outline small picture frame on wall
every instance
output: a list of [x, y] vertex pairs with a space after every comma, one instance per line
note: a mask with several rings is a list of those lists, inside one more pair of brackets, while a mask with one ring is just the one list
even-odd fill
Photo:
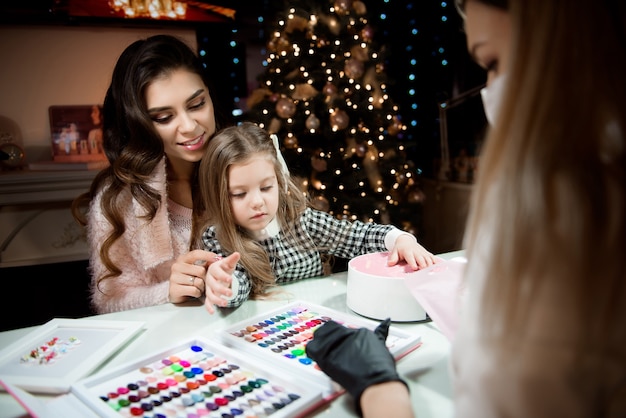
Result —
[[102, 128], [102, 106], [98, 104], [73, 106], [55, 105], [49, 107], [49, 114], [53, 162], [80, 162], [105, 161], [106, 159], [102, 144], [103, 133]]

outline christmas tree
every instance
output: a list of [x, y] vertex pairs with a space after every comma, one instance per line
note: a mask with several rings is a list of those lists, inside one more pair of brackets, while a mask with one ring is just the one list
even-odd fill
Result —
[[267, 44], [266, 70], [258, 76], [259, 88], [249, 95], [247, 112], [244, 118], [257, 123], [278, 136], [283, 154], [292, 174], [301, 181], [302, 189], [309, 194], [314, 207], [344, 219], [391, 223], [417, 235], [423, 194], [418, 185], [415, 164], [407, 159], [407, 151], [415, 146], [403, 138], [404, 126], [397, 106], [388, 95], [387, 88], [390, 81], [386, 75], [385, 47], [377, 44], [375, 37], [376, 26], [369, 20], [365, 3], [357, 0], [322, 0], [317, 2], [288, 0], [284, 11], [278, 13]]

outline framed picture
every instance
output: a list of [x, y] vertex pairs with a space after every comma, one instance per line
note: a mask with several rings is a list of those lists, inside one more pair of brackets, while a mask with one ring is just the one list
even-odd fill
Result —
[[106, 157], [102, 145], [102, 105], [93, 104], [93, 105], [49, 106], [49, 115], [51, 135], [53, 162], [76, 162], [105, 161]]
[[67, 319], [55, 318], [15, 342], [0, 352], [0, 378], [27, 391], [38, 393], [58, 394], [69, 392], [72, 384], [91, 373], [139, 332], [143, 328], [144, 322]]

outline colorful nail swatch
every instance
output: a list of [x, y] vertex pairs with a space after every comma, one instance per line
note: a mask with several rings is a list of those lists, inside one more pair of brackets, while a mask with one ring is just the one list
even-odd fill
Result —
[[20, 359], [20, 363], [31, 364], [51, 364], [56, 362], [60, 358], [72, 350], [81, 343], [79, 339], [75, 337], [71, 337], [66, 340], [64, 340], [58, 337], [54, 337], [38, 347], [33, 349], [28, 353], [23, 355]]
[[[214, 349], [196, 341], [178, 351], [154, 358], [147, 362], [138, 364], [127, 372], [120, 375], [114, 373], [103, 383], [92, 385], [87, 381], [88, 391], [99, 398], [101, 403], [120, 416], [153, 418], [178, 417], [194, 418], [263, 417], [272, 416], [289, 408], [294, 411], [307, 407], [306, 401], [300, 402], [304, 395], [309, 396], [272, 373], [252, 369], [241, 363], [241, 358], [230, 358]], [[103, 380], [95, 378], [94, 382]]]
[[[366, 327], [373, 329], [378, 323], [364, 321], [354, 315], [344, 314], [331, 309], [303, 302], [296, 302], [282, 308], [237, 324], [227, 330], [226, 339], [241, 348], [243, 341], [261, 351], [280, 357], [284, 360], [290, 360], [292, 364], [307, 368], [318, 374], [323, 374], [314, 361], [306, 356], [306, 345], [313, 337], [313, 332], [324, 323], [333, 320], [347, 327], [356, 328]], [[401, 335], [391, 330], [385, 343], [393, 355], [400, 354], [402, 350], [411, 345], [416, 346], [420, 340], [419, 336]]]
[[[101, 417], [135, 417], [158, 418], [164, 417], [198, 418], [260, 417], [287, 418], [303, 415], [336, 397], [343, 390], [318, 368], [316, 363], [306, 356], [306, 344], [311, 340], [316, 329], [331, 319], [349, 328], [368, 328], [373, 330], [379, 323], [354, 315], [301, 301], [296, 301], [231, 325], [218, 332], [216, 341], [198, 337], [159, 350], [154, 354], [140, 358], [115, 368], [107, 368], [73, 385], [72, 390], [79, 398]], [[420, 335], [410, 334], [392, 325], [386, 341], [391, 353], [397, 360], [420, 346]]]

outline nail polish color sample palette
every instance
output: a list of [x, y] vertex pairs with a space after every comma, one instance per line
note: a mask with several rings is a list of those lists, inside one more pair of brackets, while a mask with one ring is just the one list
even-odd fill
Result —
[[201, 338], [197, 338], [177, 345], [135, 362], [86, 378], [72, 387], [73, 393], [98, 414], [105, 417], [204, 417], [208, 418], [241, 417], [296, 417], [321, 401], [322, 395], [320, 388], [307, 384], [296, 376], [275, 370], [266, 363], [246, 357], [234, 350]]
[[[295, 301], [285, 306], [235, 324], [227, 329], [221, 334], [225, 345], [246, 350], [256, 355], [262, 355], [271, 363], [273, 361], [289, 370], [301, 371], [312, 380], [319, 382], [325, 387], [325, 397], [337, 391], [339, 387], [335, 384], [322, 372], [314, 361], [306, 356], [305, 350], [307, 342], [313, 338], [313, 332], [326, 321], [333, 320], [347, 327], [375, 329], [380, 323], [329, 308], [302, 301]], [[407, 333], [393, 326], [390, 326], [386, 344], [394, 358], [398, 360], [421, 345], [421, 336]]]
[[139, 333], [144, 326], [142, 321], [113, 321], [54, 318], [0, 350], [0, 378], [8, 381], [32, 393], [51, 394], [63, 394], [69, 391], [72, 384], [87, 376]]

